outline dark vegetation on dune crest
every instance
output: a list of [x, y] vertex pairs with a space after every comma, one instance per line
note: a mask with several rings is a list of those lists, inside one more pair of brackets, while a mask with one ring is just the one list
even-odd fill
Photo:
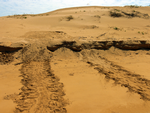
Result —
[[149, 19], [150, 17], [148, 14], [141, 13], [138, 11], [132, 10], [126, 11], [119, 9], [114, 9], [110, 11], [110, 16], [113, 17], [123, 17], [130, 18], [137, 17], [147, 19]]

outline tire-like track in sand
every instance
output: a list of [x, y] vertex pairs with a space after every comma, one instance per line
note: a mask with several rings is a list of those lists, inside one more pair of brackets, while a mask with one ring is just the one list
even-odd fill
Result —
[[103, 61], [103, 65], [93, 63], [89, 61], [87, 63], [91, 65], [92, 66], [94, 66], [94, 69], [98, 70], [100, 74], [101, 73], [104, 74], [106, 79], [108, 80], [110, 79], [115, 81], [115, 84], [118, 84], [124, 87], [127, 87], [131, 92], [138, 93], [140, 96], [141, 94], [141, 99], [150, 101], [150, 80], [144, 78], [143, 79], [141, 75], [133, 73], [114, 63], [103, 57], [99, 56], [99, 60]]
[[12, 99], [17, 105], [15, 110], [14, 113], [67, 113], [67, 111], [65, 107], [67, 104], [64, 98], [63, 97], [65, 94], [63, 90], [64, 85], [62, 84], [64, 83], [59, 82], [59, 78], [53, 74], [50, 66], [50, 62], [52, 54], [48, 51], [44, 45], [37, 44], [35, 43], [36, 44], [31, 44], [26, 47], [23, 48], [20, 52], [20, 56], [22, 60], [22, 62], [15, 65], [23, 64], [20, 70], [22, 79], [21, 82], [23, 85], [22, 89], [21, 87], [21, 92], [17, 95], [9, 95], [4, 99]]
[[22, 75], [21, 76], [23, 77], [22, 81], [21, 81], [24, 86], [21, 88], [22, 92], [20, 92], [19, 97], [15, 102], [17, 103], [17, 105], [15, 113], [58, 113], [56, 112], [66, 113], [66, 109], [64, 108], [65, 104], [63, 97], [65, 95], [63, 91], [63, 84], [59, 82], [59, 78], [58, 78], [53, 74], [51, 72], [49, 61], [44, 61], [46, 62], [34, 62], [24, 63], [22, 66], [21, 71]]

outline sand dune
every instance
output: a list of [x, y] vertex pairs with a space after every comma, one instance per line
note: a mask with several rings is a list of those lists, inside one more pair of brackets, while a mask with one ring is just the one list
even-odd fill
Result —
[[27, 14], [25, 15], [15, 15], [3, 17], [0, 17], [0, 112], [3, 113], [94, 113], [150, 113], [150, 78], [149, 74], [150, 58], [150, 11], [149, 13], [150, 7], [96, 7], [80, 7], [61, 9], [54, 11], [36, 15]]

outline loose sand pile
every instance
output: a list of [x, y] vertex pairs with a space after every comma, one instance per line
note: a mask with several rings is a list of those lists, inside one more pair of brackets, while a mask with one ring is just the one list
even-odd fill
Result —
[[79, 8], [75, 8], [63, 9], [43, 14], [35, 15], [17, 15], [0, 18], [0, 22], [2, 26], [0, 26], [0, 112], [5, 113], [150, 113], [150, 78], [149, 74], [150, 58], [150, 37], [149, 33], [150, 27], [149, 14], [150, 7], [81, 7]]

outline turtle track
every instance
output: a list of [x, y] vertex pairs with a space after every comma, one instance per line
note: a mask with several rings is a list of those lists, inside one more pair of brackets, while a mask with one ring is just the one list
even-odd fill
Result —
[[19, 93], [19, 98], [14, 102], [18, 104], [17, 105], [15, 112], [16, 113], [55, 113], [59, 112], [62, 113], [66, 113], [66, 109], [64, 108], [65, 104], [65, 99], [64, 101], [63, 97], [65, 94], [63, 90], [63, 83], [60, 83], [58, 78], [52, 73], [50, 68], [49, 61], [41, 62], [36, 62], [32, 61], [34, 62], [24, 63], [22, 66], [21, 71], [23, 79], [22, 78], [21, 82], [23, 85], [22, 89], [21, 87], [22, 92]]
[[20, 55], [22, 62], [22, 66], [20, 70], [22, 79], [21, 82], [23, 86], [20, 93], [16, 95], [11, 95], [4, 98], [7, 99], [12, 99], [17, 105], [15, 109], [14, 113], [67, 113], [67, 111], [65, 107], [67, 104], [66, 100], [63, 97], [65, 94], [63, 90], [64, 85], [62, 84], [64, 83], [59, 82], [59, 78], [53, 74], [51, 69], [50, 62], [52, 56], [51, 52], [48, 51], [44, 45], [36, 43], [32, 43], [20, 50]]
[[99, 61], [100, 59], [102, 63], [103, 61], [103, 65], [94, 63], [95, 62], [87, 61], [87, 63], [94, 67], [94, 69], [98, 70], [98, 72], [104, 74], [107, 81], [108, 80], [113, 80], [115, 85], [120, 85], [129, 89], [129, 91], [139, 94], [141, 97], [141, 99], [150, 101], [150, 80], [146, 79], [147, 78], [142, 78], [142, 76], [138, 74], [136, 74], [127, 70], [111, 61], [108, 60], [108, 59], [101, 56], [99, 56]]

